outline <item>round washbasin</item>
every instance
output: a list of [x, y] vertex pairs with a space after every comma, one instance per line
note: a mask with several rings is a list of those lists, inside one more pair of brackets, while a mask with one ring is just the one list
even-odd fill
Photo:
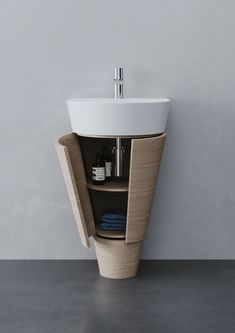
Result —
[[151, 135], [162, 133], [165, 131], [166, 123], [171, 101], [167, 98], [137, 98], [131, 99], [127, 98], [121, 99], [106, 99], [70, 99], [67, 101], [70, 119], [73, 131], [73, 132], [83, 136], [106, 136], [113, 137]]

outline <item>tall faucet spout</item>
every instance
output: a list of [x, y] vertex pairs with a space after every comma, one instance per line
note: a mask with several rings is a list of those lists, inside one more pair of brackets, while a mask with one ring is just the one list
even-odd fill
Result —
[[114, 74], [114, 94], [115, 98], [123, 98], [123, 68], [121, 67], [115, 67]]
[[[122, 177], [123, 175], [123, 156], [125, 151], [121, 144], [121, 138], [116, 137], [116, 145], [113, 149], [115, 168], [114, 173], [115, 171], [115, 177]], [[114, 93], [115, 99], [122, 99], [123, 97], [123, 68], [121, 67], [115, 67], [114, 74]]]

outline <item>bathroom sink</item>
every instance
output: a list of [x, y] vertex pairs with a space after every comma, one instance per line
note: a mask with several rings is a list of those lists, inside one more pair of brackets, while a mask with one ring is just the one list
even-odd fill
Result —
[[170, 106], [170, 100], [167, 98], [128, 98], [120, 99], [109, 98], [105, 99], [70, 99], [67, 101], [70, 119], [73, 131], [73, 132], [83, 136], [101, 136], [116, 137], [153, 135], [165, 132], [165, 130], [168, 113]]

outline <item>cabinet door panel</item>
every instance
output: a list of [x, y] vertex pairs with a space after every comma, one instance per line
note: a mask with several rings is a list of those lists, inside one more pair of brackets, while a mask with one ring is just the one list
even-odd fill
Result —
[[93, 216], [87, 185], [79, 142], [78, 136], [72, 133], [62, 137], [57, 140], [55, 144], [60, 164], [65, 181], [69, 197], [76, 222], [78, 231], [83, 245], [86, 247], [90, 247], [89, 237], [95, 234], [95, 226]]
[[131, 152], [130, 174], [128, 198], [127, 221], [126, 242], [128, 243], [140, 241], [144, 239], [148, 224], [149, 217], [159, 171], [161, 159], [165, 141], [166, 134], [162, 134], [162, 135], [155, 137], [140, 139], [132, 139]]

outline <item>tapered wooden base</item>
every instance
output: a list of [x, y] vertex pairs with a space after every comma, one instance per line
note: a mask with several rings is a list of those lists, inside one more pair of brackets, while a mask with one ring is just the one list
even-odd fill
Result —
[[94, 240], [99, 269], [100, 273], [103, 277], [115, 279], [129, 278], [133, 277], [137, 274], [138, 270], [139, 263], [142, 245], [142, 241], [133, 243], [126, 243], [125, 240], [110, 239], [106, 239], [98, 236], [94, 236]]

